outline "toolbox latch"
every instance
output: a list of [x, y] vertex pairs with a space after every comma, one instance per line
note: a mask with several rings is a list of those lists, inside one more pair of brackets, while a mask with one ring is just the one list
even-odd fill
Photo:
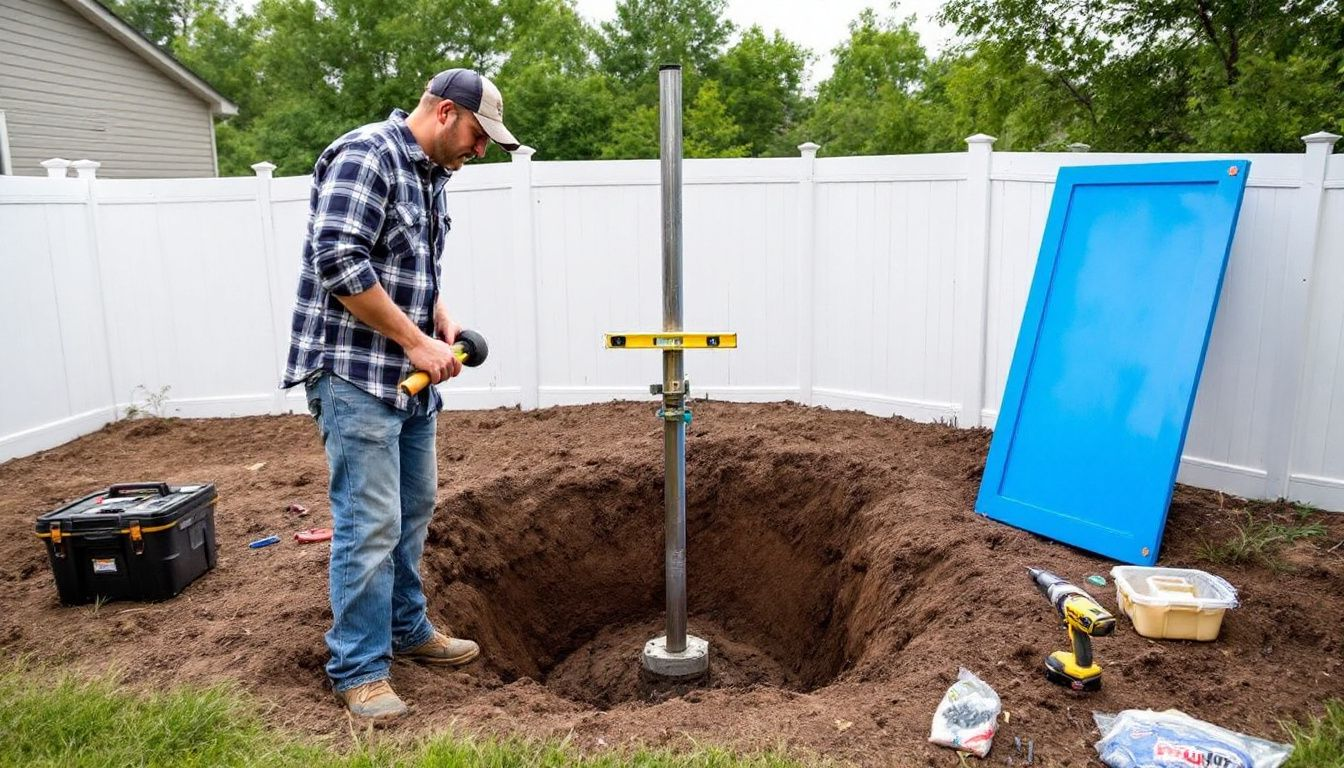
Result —
[[63, 543], [63, 533], [61, 527], [60, 522], [55, 522], [49, 526], [49, 532], [54, 554], [58, 558], [64, 558], [66, 553]]
[[135, 554], [142, 555], [144, 551], [144, 544], [140, 521], [133, 521], [129, 523], [129, 532], [132, 544], [132, 548]]

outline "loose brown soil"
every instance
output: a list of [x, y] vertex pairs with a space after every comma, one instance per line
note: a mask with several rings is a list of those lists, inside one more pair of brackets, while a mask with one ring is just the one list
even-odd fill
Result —
[[[642, 687], [636, 670], [642, 644], [662, 629], [662, 439], [650, 404], [615, 404], [539, 410], [444, 413], [439, 428], [440, 498], [423, 565], [433, 620], [482, 643], [483, 659], [455, 672], [396, 663], [392, 681], [418, 714], [392, 732], [411, 735], [450, 729], [564, 739], [584, 750], [711, 743], [746, 749], [775, 747], [867, 765], [956, 766], [955, 752], [926, 743], [933, 710], [962, 665], [996, 688], [1007, 710], [988, 763], [1023, 765], [1013, 741], [1032, 742], [1038, 766], [1094, 766], [1092, 711], [1174, 707], [1233, 729], [1283, 740], [1282, 722], [1321, 715], [1323, 701], [1344, 696], [1344, 515], [1309, 515], [1327, 525], [1327, 534], [1293, 543], [1276, 563], [1212, 564], [1200, 559], [1200, 542], [1227, 540], [1250, 508], [1258, 518], [1297, 519], [1293, 510], [1180, 487], [1171, 507], [1161, 563], [1214, 570], [1239, 588], [1243, 606], [1229, 613], [1216, 643], [1162, 642], [1140, 638], [1124, 618], [1115, 636], [1095, 641], [1106, 687], [1095, 695], [1074, 694], [1049, 684], [1040, 673], [1044, 654], [1066, 646], [1065, 631], [1026, 576], [1026, 566], [1044, 566], [1080, 584], [1088, 574], [1107, 574], [1112, 563], [978, 516], [973, 509], [990, 433], [790, 405], [699, 404], [688, 440], [689, 629], [712, 642], [713, 677], [708, 688], [662, 694]], [[131, 686], [236, 680], [266, 703], [274, 723], [314, 734], [343, 734], [348, 724], [324, 683], [327, 544], [299, 545], [288, 539], [295, 530], [329, 524], [325, 461], [311, 420], [299, 416], [123, 422], [50, 451], [0, 466], [0, 650], [90, 671], [123, 670]], [[151, 480], [218, 484], [219, 566], [170, 602], [60, 607], [34, 518], [110, 482]], [[253, 551], [246, 542], [277, 533], [282, 544]], [[1114, 612], [1114, 589], [1090, 589]], [[286, 510], [293, 502], [311, 509], [305, 518]]]

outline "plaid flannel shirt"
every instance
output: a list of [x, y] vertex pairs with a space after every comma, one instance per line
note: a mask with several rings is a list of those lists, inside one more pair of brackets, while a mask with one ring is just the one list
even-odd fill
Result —
[[309, 222], [291, 330], [291, 342], [282, 389], [302, 383], [315, 373], [328, 370], [400, 410], [441, 409], [442, 400], [434, 387], [427, 387], [426, 401], [416, 402], [397, 388], [413, 368], [402, 347], [353, 316], [336, 297], [358, 294], [380, 283], [392, 299], [425, 334], [434, 334], [433, 310], [439, 294], [439, 257], [451, 220], [445, 211], [444, 185], [452, 173], [432, 163], [409, 130], [404, 110], [394, 110], [386, 121], [363, 126], [337, 139], [319, 156], [314, 169]]

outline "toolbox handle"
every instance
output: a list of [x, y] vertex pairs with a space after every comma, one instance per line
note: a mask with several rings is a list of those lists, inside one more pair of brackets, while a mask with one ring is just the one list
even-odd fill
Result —
[[149, 490], [157, 491], [158, 495], [165, 496], [173, 494], [171, 490], [166, 482], [141, 482], [137, 483], [130, 483], [114, 484], [108, 489], [107, 496], [112, 497], [124, 495], [124, 492], [129, 491]]

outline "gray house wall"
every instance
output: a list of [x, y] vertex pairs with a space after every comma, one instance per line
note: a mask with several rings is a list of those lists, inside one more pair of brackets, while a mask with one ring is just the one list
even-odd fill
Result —
[[98, 176], [112, 178], [200, 177], [217, 175], [211, 106], [85, 18], [61, 0], [0, 0], [0, 111], [4, 112], [13, 175], [45, 175], [39, 163], [52, 157], [101, 161]]

